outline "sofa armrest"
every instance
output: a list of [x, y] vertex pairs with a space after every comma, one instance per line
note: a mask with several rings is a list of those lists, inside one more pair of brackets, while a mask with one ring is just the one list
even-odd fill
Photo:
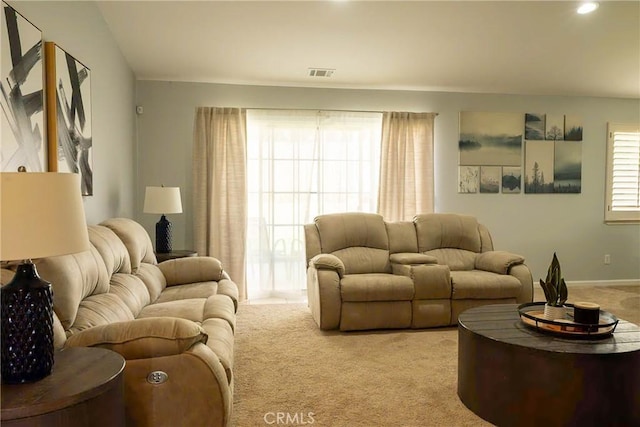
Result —
[[503, 251], [489, 251], [478, 254], [475, 261], [475, 269], [493, 272], [499, 274], [508, 274], [512, 266], [522, 264], [524, 263], [524, 258], [519, 255]]
[[433, 264], [437, 264], [437, 260], [435, 257], [421, 253], [395, 253], [390, 255], [390, 261], [395, 264], [410, 265]]
[[219, 281], [225, 278], [221, 262], [216, 258], [205, 256], [198, 256], [194, 257], [187, 257], [168, 260], [157, 265], [165, 277], [167, 282], [167, 286], [210, 281]]
[[335, 270], [338, 274], [341, 279], [345, 275], [345, 267], [343, 263], [339, 258], [334, 255], [330, 254], [318, 254], [311, 259], [309, 263], [310, 265], [319, 270], [324, 269]]
[[151, 358], [180, 354], [188, 350], [197, 343], [206, 343], [208, 338], [204, 330], [197, 324], [189, 320], [177, 318], [150, 317], [123, 322], [117, 322], [90, 328], [77, 333], [69, 337], [65, 343], [65, 347], [101, 347], [117, 352], [127, 360]]

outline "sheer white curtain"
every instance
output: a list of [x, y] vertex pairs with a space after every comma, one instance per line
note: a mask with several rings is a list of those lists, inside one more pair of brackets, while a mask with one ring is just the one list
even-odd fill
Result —
[[249, 298], [302, 296], [306, 287], [303, 225], [312, 222], [315, 216], [326, 213], [353, 211], [375, 212], [376, 206], [380, 153], [381, 113], [273, 110], [247, 110], [248, 201], [247, 282]]
[[245, 252], [247, 213], [246, 172], [246, 110], [237, 108], [198, 107], [196, 111], [194, 126], [193, 170], [194, 242], [195, 248], [199, 254], [213, 256], [221, 261], [225, 270], [239, 287], [241, 300], [246, 299], [245, 271]]
[[380, 178], [378, 201], [378, 212], [388, 221], [411, 220], [415, 214], [433, 212], [434, 206], [433, 130], [436, 113], [385, 112], [383, 115]]

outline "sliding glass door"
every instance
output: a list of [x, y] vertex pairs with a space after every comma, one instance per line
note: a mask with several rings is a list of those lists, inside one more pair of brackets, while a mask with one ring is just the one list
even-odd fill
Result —
[[247, 110], [248, 231], [247, 236], [247, 285], [249, 298], [280, 297], [300, 297], [305, 295], [306, 284], [305, 274], [306, 270], [303, 225], [312, 222], [315, 216], [326, 213], [354, 211], [376, 212], [382, 115], [377, 113], [319, 111], [260, 110]]

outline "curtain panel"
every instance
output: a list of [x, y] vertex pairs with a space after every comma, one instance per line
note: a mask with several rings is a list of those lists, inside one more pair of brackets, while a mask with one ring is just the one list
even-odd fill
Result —
[[238, 286], [241, 300], [246, 300], [245, 265], [245, 255], [247, 212], [246, 153], [246, 110], [237, 108], [197, 107], [194, 125], [193, 167], [193, 197], [194, 245], [199, 254], [215, 257], [221, 261], [224, 269]]
[[434, 120], [437, 114], [431, 113], [383, 112], [380, 171], [379, 191], [378, 196], [378, 212], [388, 221], [411, 220], [415, 214], [433, 212], [434, 206], [434, 183], [433, 142]]

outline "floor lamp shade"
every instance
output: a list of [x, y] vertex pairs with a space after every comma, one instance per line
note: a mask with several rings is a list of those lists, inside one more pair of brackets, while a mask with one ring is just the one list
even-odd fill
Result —
[[2, 382], [17, 383], [36, 381], [50, 374], [53, 366], [53, 299], [51, 284], [40, 278], [31, 259], [62, 255], [89, 250], [89, 241], [80, 188], [80, 175], [67, 173], [37, 173], [19, 172], [15, 173], [1, 173], [0, 188], [0, 261], [24, 261], [17, 268], [13, 280], [0, 289], [1, 313], [0, 317], [2, 340], [0, 345]]
[[167, 253], [172, 251], [172, 223], [166, 218], [165, 214], [182, 213], [182, 205], [179, 187], [154, 187], [148, 186], [146, 188], [144, 206], [143, 211], [146, 213], [161, 214], [161, 218], [156, 225], [156, 252], [161, 253]]

